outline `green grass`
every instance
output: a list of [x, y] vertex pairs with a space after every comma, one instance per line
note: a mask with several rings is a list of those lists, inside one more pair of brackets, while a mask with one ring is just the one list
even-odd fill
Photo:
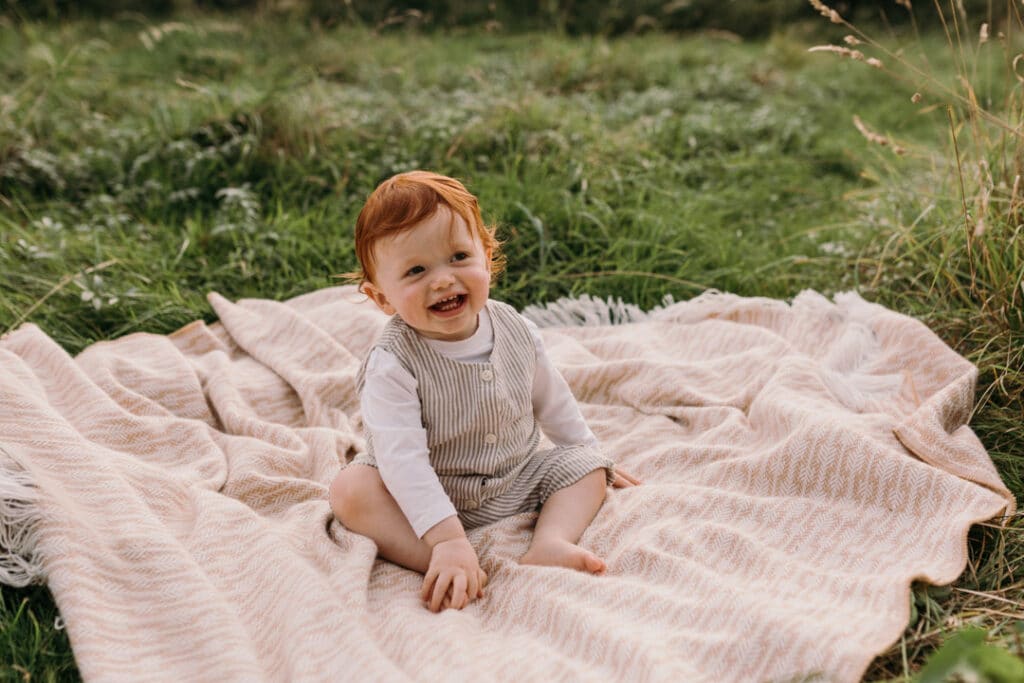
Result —
[[46, 587], [39, 586], [17, 590], [4, 586], [0, 595], [0, 672], [0, 681], [52, 681], [79, 680], [66, 632], [55, 627], [60, 616]]
[[[119, 21], [0, 26], [0, 332], [30, 320], [74, 354], [91, 343], [137, 331], [167, 333], [196, 318], [213, 319], [205, 293], [280, 299], [339, 282], [333, 275], [353, 269], [352, 225], [366, 194], [394, 172], [420, 167], [455, 175], [479, 196], [486, 219], [497, 224], [510, 263], [494, 294], [517, 306], [585, 292], [653, 307], [667, 294], [683, 300], [707, 288], [787, 299], [806, 287], [829, 293], [848, 289], [924, 320], [983, 370], [975, 427], [1018, 498], [1022, 493], [1021, 302], [1004, 283], [1024, 273], [1019, 236], [1008, 225], [993, 225], [987, 259], [966, 260], [955, 180], [946, 170], [948, 127], [942, 108], [922, 113], [905, 92], [865, 65], [806, 53], [820, 27], [799, 27], [761, 43], [737, 43], [712, 37], [637, 36], [614, 40], [468, 32], [431, 37], [402, 31], [377, 36], [356, 28], [311, 30], [301, 24], [238, 16], [190, 16], [165, 24], [130, 16]], [[1010, 625], [1021, 612], [1022, 524], [1004, 530], [979, 528], [972, 539], [971, 568], [952, 591], [915, 590], [916, 615], [902, 642], [875, 662], [868, 679], [900, 679], [917, 670], [940, 641], [964, 624], [982, 625], [1000, 647], [1019, 653]], [[76, 675], [65, 635], [51, 627], [57, 613], [45, 589], [4, 589], [0, 642], [12, 658], [0, 677], [62, 680]], [[866, 142], [851, 122], [854, 113], [879, 132], [895, 134], [912, 152], [902, 157]], [[936, 72], [949, 66], [941, 40], [928, 40], [925, 48]], [[1001, 81], [993, 78], [990, 93], [998, 100]]]

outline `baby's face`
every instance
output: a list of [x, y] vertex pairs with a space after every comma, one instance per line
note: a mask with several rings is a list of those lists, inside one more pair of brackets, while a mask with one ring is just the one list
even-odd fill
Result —
[[445, 207], [439, 207], [434, 214], [415, 226], [396, 235], [376, 242], [373, 249], [376, 272], [372, 282], [363, 284], [363, 291], [388, 315], [398, 314], [403, 321], [425, 337], [450, 341], [466, 339], [476, 331], [477, 315], [488, 299], [490, 278], [490, 254], [462, 218]]

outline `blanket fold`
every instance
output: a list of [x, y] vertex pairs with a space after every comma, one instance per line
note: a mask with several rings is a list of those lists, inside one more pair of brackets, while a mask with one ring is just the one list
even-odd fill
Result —
[[906, 626], [911, 581], [952, 582], [966, 566], [966, 533], [972, 524], [1014, 511], [1016, 502], [968, 425], [977, 371], [920, 323], [847, 293], [829, 299], [806, 291], [789, 303], [713, 292], [645, 313], [633, 306], [584, 298], [528, 310], [609, 457], [644, 481], [640, 487], [613, 491], [580, 542], [607, 560], [608, 575], [595, 577], [563, 569], [519, 566], [536, 514], [514, 516], [469, 534], [490, 579], [487, 597], [458, 612], [430, 613], [417, 600], [421, 576], [377, 559], [374, 544], [333, 522], [326, 496], [335, 472], [364, 447], [354, 377], [386, 318], [350, 287], [323, 289], [285, 302], [208, 296], [219, 323], [195, 322], [168, 336], [139, 334], [95, 344], [73, 359], [35, 325], [26, 324], [0, 340], [0, 580], [15, 585], [45, 580], [55, 597], [85, 680], [210, 680], [269, 681], [530, 679], [710, 681], [855, 680]]

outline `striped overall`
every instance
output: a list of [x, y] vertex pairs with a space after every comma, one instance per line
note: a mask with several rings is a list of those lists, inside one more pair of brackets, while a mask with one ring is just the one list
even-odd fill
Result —
[[[613, 476], [613, 463], [587, 444], [539, 450], [540, 431], [533, 414], [531, 391], [536, 363], [536, 345], [525, 322], [512, 306], [491, 300], [487, 304], [494, 331], [494, 345], [489, 362], [471, 363], [452, 360], [431, 349], [414, 330], [394, 315], [375, 346], [392, 353], [417, 381], [423, 424], [426, 430], [430, 461], [466, 529], [486, 524], [514, 514], [538, 509], [553, 492], [572, 484], [595, 469], [605, 468], [609, 484]], [[352, 463], [375, 465], [372, 435], [367, 435], [367, 452], [358, 454]], [[358, 376], [360, 392], [364, 378], [365, 363]]]

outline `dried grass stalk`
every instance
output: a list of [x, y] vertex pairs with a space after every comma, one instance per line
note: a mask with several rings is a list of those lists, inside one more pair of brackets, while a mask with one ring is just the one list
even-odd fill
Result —
[[907, 151], [901, 146], [896, 144], [888, 137], [871, 130], [857, 115], [853, 115], [853, 122], [858, 131], [870, 142], [884, 147], [888, 147], [892, 150], [894, 154], [902, 155]]

